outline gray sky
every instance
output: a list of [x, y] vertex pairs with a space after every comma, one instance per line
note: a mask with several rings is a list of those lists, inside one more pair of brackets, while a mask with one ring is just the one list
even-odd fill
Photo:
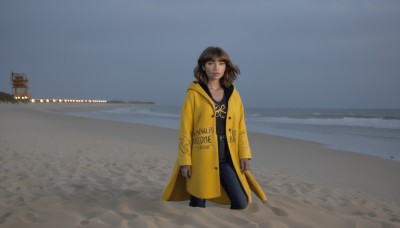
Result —
[[221, 46], [229, 53], [234, 63], [238, 64], [242, 72], [235, 84], [241, 94], [246, 107], [331, 107], [354, 108], [400, 108], [400, 0], [253, 0], [249, 1], [227, 0], [136, 1], [132, 0], [0, 0], [0, 91], [11, 92], [9, 80], [10, 72], [25, 72], [30, 80], [31, 96], [37, 98], [60, 98], [150, 100], [162, 105], [181, 105], [187, 86], [194, 78], [192, 72], [200, 54], [208, 45]]

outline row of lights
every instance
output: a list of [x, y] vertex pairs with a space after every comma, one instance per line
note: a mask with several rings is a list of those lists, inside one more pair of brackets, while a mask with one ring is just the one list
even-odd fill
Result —
[[29, 98], [26, 96], [21, 96], [23, 97], [17, 96], [13, 97], [18, 100], [26, 100]]
[[84, 100], [66, 99], [31, 99], [30, 101], [33, 103], [37, 103], [35, 102], [42, 103], [76, 103], [105, 103], [108, 101], [106, 100]]

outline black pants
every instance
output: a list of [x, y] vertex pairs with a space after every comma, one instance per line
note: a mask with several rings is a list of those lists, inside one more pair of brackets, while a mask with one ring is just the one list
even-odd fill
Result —
[[[236, 173], [233, 166], [231, 158], [230, 158], [227, 144], [226, 137], [222, 137], [218, 136], [219, 140], [219, 159], [220, 181], [222, 186], [225, 190], [231, 202], [231, 209], [245, 209], [248, 204], [248, 200], [246, 195]], [[191, 196], [189, 205], [195, 207], [205, 207], [206, 200], [198, 198], [194, 196]]]

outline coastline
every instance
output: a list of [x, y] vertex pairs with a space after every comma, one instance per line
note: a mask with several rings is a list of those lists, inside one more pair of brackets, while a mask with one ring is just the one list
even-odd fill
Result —
[[[323, 144], [325, 147], [338, 150], [370, 155], [400, 162], [400, 140], [399, 136], [400, 132], [400, 110], [391, 112], [387, 110], [364, 110], [360, 112], [356, 110], [335, 109], [331, 110], [313, 109], [258, 109], [252, 108], [247, 112], [246, 119], [247, 128], [248, 132], [252, 132], [308, 141]], [[73, 115], [108, 120], [112, 120], [170, 128], [179, 130], [180, 107], [174, 106], [136, 106], [103, 111], [74, 112], [69, 114]]]
[[176, 155], [177, 130], [122, 122], [65, 115], [70, 112], [103, 110], [129, 106], [131, 104], [104, 104], [93, 106], [89, 104], [62, 104], [24, 105], [0, 104], [0, 140], [1, 148], [0, 189], [1, 196], [0, 226], [9, 227], [101, 227], [131, 227], [135, 226], [154, 227], [176, 227], [185, 225], [211, 227], [216, 224], [220, 226], [311, 227], [352, 227], [356, 226], [369, 227], [396, 227], [400, 225], [400, 186], [399, 180], [400, 166], [398, 162], [371, 156], [326, 148], [317, 143], [258, 133], [248, 133], [253, 153], [252, 172], [270, 198], [267, 206], [257, 200], [244, 211], [232, 211], [223, 206], [211, 204], [207, 209], [189, 208], [186, 202], [162, 202], [158, 200], [169, 178]]

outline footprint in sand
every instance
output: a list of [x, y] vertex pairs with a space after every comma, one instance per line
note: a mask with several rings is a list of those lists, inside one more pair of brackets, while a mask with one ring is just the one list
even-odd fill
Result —
[[27, 223], [38, 223], [43, 222], [39, 217], [32, 213], [28, 212], [27, 212], [23, 214], [19, 219], [24, 222]]
[[351, 215], [358, 216], [362, 217], [365, 216], [365, 213], [361, 211], [353, 211], [351, 214]]
[[396, 217], [394, 217], [390, 219], [390, 221], [400, 223], [400, 218]]
[[277, 216], [288, 216], [288, 215], [285, 210], [284, 210], [280, 208], [274, 207], [268, 204], [267, 203], [267, 208], [271, 209], [273, 213]]
[[142, 191], [127, 190], [125, 190], [120, 193], [124, 196], [131, 197], [136, 195], [142, 192]]
[[79, 223], [82, 225], [87, 225], [91, 222], [88, 220], [83, 220]]
[[371, 211], [366, 214], [370, 217], [377, 217], [378, 216], [375, 212]]
[[5, 213], [3, 216], [0, 217], [0, 225], [6, 221], [8, 217], [9, 217], [14, 213], [10, 212]]

